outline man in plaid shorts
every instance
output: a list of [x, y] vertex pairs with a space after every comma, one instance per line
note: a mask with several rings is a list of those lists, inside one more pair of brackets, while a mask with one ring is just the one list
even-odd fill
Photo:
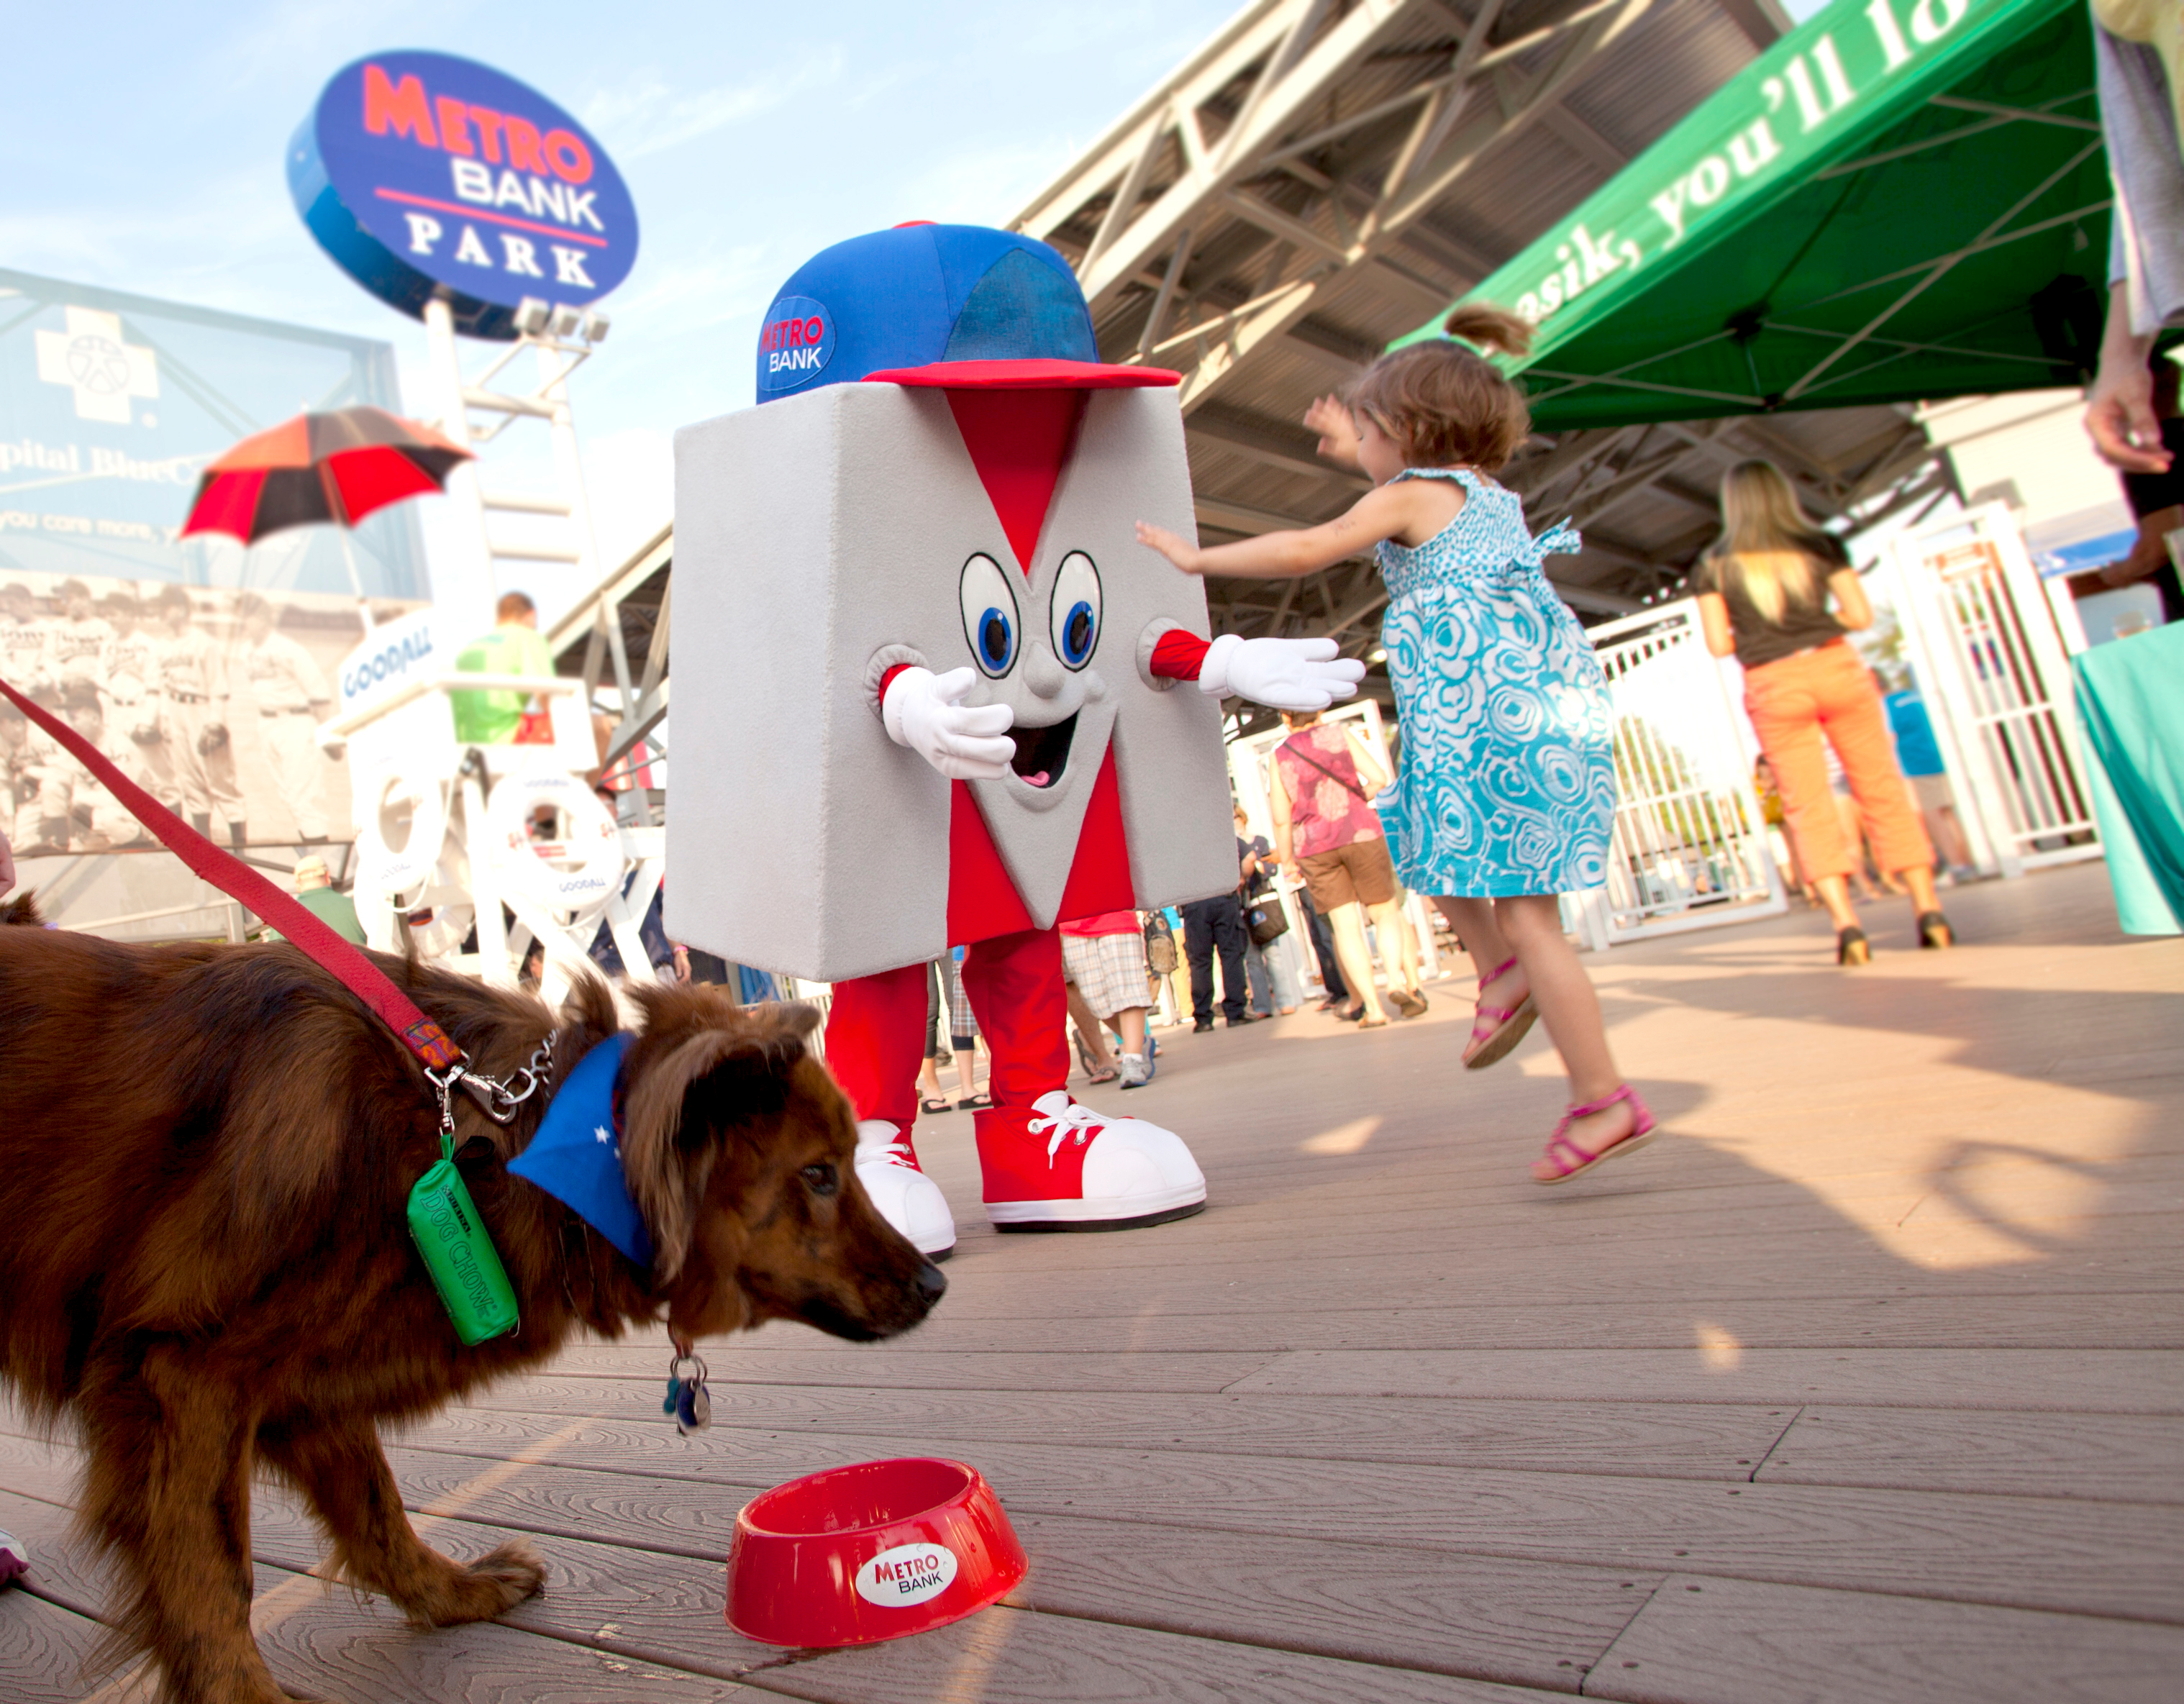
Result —
[[[1139, 916], [1134, 909], [1100, 914], [1059, 925], [1065, 981], [1072, 985], [1095, 1020], [1116, 1027], [1124, 1044], [1116, 1066], [1121, 1089], [1134, 1089], [1150, 1080], [1152, 1071], [1147, 1042], [1150, 977]], [[1095, 1038], [1101, 1052], [1105, 1041]]]

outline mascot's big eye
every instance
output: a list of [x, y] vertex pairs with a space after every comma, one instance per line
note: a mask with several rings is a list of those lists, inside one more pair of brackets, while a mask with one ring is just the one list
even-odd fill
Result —
[[1016, 660], [1019, 635], [1017, 604], [1006, 575], [991, 556], [974, 553], [965, 564], [961, 579], [961, 600], [965, 633], [981, 671], [991, 677], [1006, 675]]
[[1080, 551], [1069, 553], [1060, 565], [1051, 599], [1052, 639], [1057, 657], [1071, 670], [1081, 669], [1089, 661], [1098, 639], [1101, 612], [1101, 586], [1096, 568], [1089, 556]]

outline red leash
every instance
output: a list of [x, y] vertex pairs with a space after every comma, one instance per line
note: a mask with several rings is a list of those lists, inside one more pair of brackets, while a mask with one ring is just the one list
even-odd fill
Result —
[[141, 788], [74, 729], [0, 679], [0, 693], [62, 744], [192, 871], [251, 909], [330, 972], [391, 1027], [429, 1069], [462, 1066], [464, 1054], [441, 1027], [423, 1013], [366, 955], [294, 898], [279, 890], [262, 874], [212, 844]]

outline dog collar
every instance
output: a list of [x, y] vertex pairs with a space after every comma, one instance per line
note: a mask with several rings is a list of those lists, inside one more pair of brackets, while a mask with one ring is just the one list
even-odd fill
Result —
[[649, 1268], [654, 1253], [647, 1228], [629, 1191], [621, 1158], [621, 1119], [615, 1105], [615, 1089], [621, 1063], [635, 1036], [621, 1031], [584, 1055], [549, 1103], [543, 1120], [531, 1143], [507, 1168], [569, 1206], [634, 1263]]

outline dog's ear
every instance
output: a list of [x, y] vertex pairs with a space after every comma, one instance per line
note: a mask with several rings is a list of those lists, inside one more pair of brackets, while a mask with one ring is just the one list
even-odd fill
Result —
[[654, 1281], [664, 1284], [680, 1272], [695, 1233], [698, 1211], [720, 1150], [716, 1133], [746, 1118], [778, 1115], [787, 1100], [787, 1075], [805, 1054], [821, 1019], [816, 1007], [773, 1003], [739, 1016], [733, 1027], [705, 1027], [671, 1043], [664, 1055], [646, 1062], [630, 1086], [625, 1107], [622, 1156], [626, 1179], [654, 1240]]

